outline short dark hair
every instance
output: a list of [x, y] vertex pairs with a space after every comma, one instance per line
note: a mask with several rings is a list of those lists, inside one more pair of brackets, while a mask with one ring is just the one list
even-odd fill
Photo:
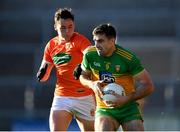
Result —
[[54, 21], [56, 22], [60, 20], [61, 19], [72, 19], [70, 20], [74, 21], [74, 15], [72, 13], [72, 9], [70, 8], [60, 8], [55, 12]]
[[105, 34], [106, 37], [111, 38], [116, 38], [116, 31], [114, 27], [109, 23], [105, 24], [102, 24], [98, 26], [93, 30], [92, 34], [94, 35], [101, 34]]

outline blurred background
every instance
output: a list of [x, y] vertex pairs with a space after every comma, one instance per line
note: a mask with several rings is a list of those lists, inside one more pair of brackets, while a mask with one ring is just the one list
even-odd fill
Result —
[[[48, 118], [54, 91], [55, 75], [53, 71], [49, 80], [45, 83], [40, 84], [36, 79], [36, 73], [39, 67], [42, 58], [44, 47], [48, 40], [56, 35], [53, 27], [54, 23], [54, 12], [60, 7], [71, 7], [75, 15], [76, 30], [86, 36], [92, 41], [92, 37], [91, 33], [94, 27], [102, 23], [110, 22], [118, 29], [118, 43], [123, 46], [131, 50], [138, 55], [142, 62], [150, 73], [155, 85], [155, 92], [145, 100], [144, 111], [145, 129], [149, 131], [180, 130], [180, 101], [179, 97], [180, 93], [180, 0], [93, 0], [19, 0], [1, 0], [0, 5], [0, 130], [12, 131], [15, 130], [49, 130], [48, 123]], [[68, 130], [79, 130], [74, 120]]]

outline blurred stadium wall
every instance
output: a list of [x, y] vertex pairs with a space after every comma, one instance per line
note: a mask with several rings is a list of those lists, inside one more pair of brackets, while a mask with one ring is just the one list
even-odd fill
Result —
[[[156, 88], [155, 92], [145, 100], [144, 106], [145, 124], [146, 130], [180, 130], [180, 120], [179, 116], [180, 104], [179, 94], [180, 94], [180, 12], [180, 0], [174, 0], [97, 0], [40, 0], [36, 1], [28, 0], [1, 0], [0, 5], [0, 130], [48, 130], [48, 119], [49, 111], [53, 95], [54, 85], [55, 80], [53, 72], [49, 81], [43, 84], [39, 84], [35, 77], [38, 68], [42, 57], [44, 47], [47, 41], [52, 37], [56, 35], [53, 28], [53, 22], [54, 12], [60, 7], [70, 7], [74, 10], [77, 31], [87, 36], [92, 41], [91, 33], [93, 28], [101, 23], [111, 22], [118, 30], [118, 37], [117, 42], [121, 45], [130, 49], [134, 52], [141, 58], [142, 62], [151, 74]], [[72, 123], [70, 130], [78, 130], [76, 124]]]

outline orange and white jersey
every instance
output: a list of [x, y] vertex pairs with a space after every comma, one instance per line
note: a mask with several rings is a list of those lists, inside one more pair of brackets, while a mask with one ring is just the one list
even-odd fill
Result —
[[57, 79], [55, 90], [55, 95], [60, 96], [68, 96], [77, 97], [86, 96], [92, 94], [93, 92], [92, 90], [82, 86], [79, 80], [75, 80], [73, 76], [73, 72], [76, 66], [81, 63], [83, 55], [83, 51], [89, 46], [91, 45], [90, 41], [82, 35], [76, 32], [75, 32], [69, 42], [59, 42], [58, 36], [54, 38], [49, 41], [45, 48], [43, 59], [43, 61], [53, 64], [56, 69], [56, 73]]

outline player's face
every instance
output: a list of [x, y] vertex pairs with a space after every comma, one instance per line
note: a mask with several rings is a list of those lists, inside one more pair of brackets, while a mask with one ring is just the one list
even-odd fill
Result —
[[58, 33], [58, 34], [62, 40], [65, 39], [63, 40], [69, 41], [71, 38], [74, 32], [74, 27], [75, 29], [74, 22], [70, 19], [60, 19], [60, 21], [56, 22], [56, 30]]
[[96, 49], [99, 55], [104, 56], [111, 56], [115, 49], [115, 39], [113, 38], [109, 39], [103, 34], [98, 34], [96, 35], [95, 36], [94, 34], [93, 39], [95, 43]]

